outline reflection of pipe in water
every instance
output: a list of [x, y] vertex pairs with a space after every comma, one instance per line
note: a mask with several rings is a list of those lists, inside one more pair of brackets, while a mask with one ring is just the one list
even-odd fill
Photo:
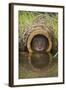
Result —
[[29, 63], [34, 70], [42, 70], [48, 68], [49, 64], [50, 65], [52, 61], [52, 55], [49, 53], [29, 53], [29, 60], [28, 58], [29, 62]]

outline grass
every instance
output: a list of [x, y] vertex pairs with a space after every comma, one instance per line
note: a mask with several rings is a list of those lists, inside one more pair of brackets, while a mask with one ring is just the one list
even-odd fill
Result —
[[33, 24], [35, 20], [36, 22], [36, 18], [37, 20], [39, 15], [40, 17], [43, 16], [45, 17], [41, 19], [44, 20], [46, 24], [47, 27], [52, 27], [52, 29], [54, 33], [54, 38], [53, 43], [54, 41], [53, 48], [53, 49], [57, 48], [58, 42], [58, 13], [52, 13], [42, 12], [38, 12], [24, 11], [19, 11], [19, 17], [18, 15], [19, 19], [19, 39], [21, 39], [23, 34], [25, 31], [26, 27], [29, 27], [27, 26], [31, 27]]

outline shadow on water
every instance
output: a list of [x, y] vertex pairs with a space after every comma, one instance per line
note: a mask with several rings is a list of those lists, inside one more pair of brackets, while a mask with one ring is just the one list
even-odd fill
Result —
[[32, 54], [25, 52], [20, 52], [19, 55], [19, 78], [32, 78], [47, 77], [57, 77], [58, 75], [58, 56], [57, 56], [53, 58], [52, 54], [48, 53], [32, 53]]

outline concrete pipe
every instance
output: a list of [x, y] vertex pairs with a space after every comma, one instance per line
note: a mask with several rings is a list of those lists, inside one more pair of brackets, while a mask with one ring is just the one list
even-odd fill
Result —
[[27, 42], [27, 48], [30, 53], [37, 52], [50, 52], [52, 48], [52, 39], [50, 38], [52, 38], [50, 34], [51, 34], [47, 28], [43, 28], [41, 25], [40, 27], [36, 26], [37, 27], [34, 27], [32, 31], [28, 37]]

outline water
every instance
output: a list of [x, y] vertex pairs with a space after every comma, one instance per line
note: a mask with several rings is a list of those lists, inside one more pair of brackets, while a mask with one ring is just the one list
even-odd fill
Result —
[[32, 54], [25, 52], [20, 52], [19, 55], [19, 79], [23, 79], [22, 78], [24, 79], [29, 78], [33, 78], [48, 77], [57, 77], [58, 75], [58, 56], [57, 56], [53, 58], [52, 54], [48, 53], [32, 53]]

